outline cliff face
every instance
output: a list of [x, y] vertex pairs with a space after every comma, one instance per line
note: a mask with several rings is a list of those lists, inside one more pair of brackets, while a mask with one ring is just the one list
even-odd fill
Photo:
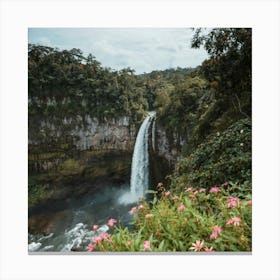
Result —
[[[93, 190], [102, 182], [121, 184], [128, 182], [130, 176], [132, 155], [137, 134], [139, 128], [129, 122], [129, 118], [126, 117], [102, 123], [95, 120], [87, 120], [89, 124], [86, 128], [73, 130], [73, 135], [80, 137], [75, 143], [76, 149], [75, 155], [71, 158], [66, 159], [62, 157], [53, 159], [49, 158], [36, 159], [36, 168], [31, 169], [34, 164], [29, 157], [29, 169], [30, 173], [29, 182], [29, 206], [34, 207], [41, 205], [45, 205], [54, 201], [67, 199], [75, 193], [75, 196], [83, 195], [89, 191]], [[150, 158], [151, 174], [151, 179], [154, 184], [163, 180], [166, 175], [170, 173], [173, 165], [178, 159], [180, 152], [178, 148], [178, 138], [175, 134], [170, 135], [161, 125], [156, 122], [151, 128], [150, 140], [152, 153]]]
[[[39, 205], [46, 205], [49, 203], [60, 200], [61, 201], [70, 197], [75, 193], [75, 196], [83, 195], [89, 191], [94, 190], [100, 182], [121, 184], [129, 181], [132, 154], [137, 132], [136, 124], [131, 124], [128, 117], [124, 117], [106, 122], [99, 122], [95, 119], [87, 119], [88, 125], [87, 127], [73, 130], [72, 135], [80, 138], [74, 143], [75, 149], [72, 157], [66, 157], [58, 153], [48, 156], [42, 152], [36, 157], [29, 154], [29, 207], [35, 207]], [[40, 144], [38, 144], [38, 149], [40, 152]]]
[[76, 142], [77, 149], [82, 151], [85, 150], [105, 150], [109, 149], [120, 150], [133, 150], [133, 148], [136, 136], [136, 129], [134, 124], [130, 124], [128, 117], [122, 117], [122, 118], [110, 120], [109, 122], [103, 123], [98, 122], [97, 120], [88, 118], [87, 121], [89, 125], [88, 125], [86, 129], [78, 129], [73, 133], [81, 138]]
[[154, 135], [155, 141], [155, 151], [158, 156], [162, 157], [167, 160], [169, 164], [173, 164], [177, 162], [180, 156], [181, 152], [181, 148], [185, 142], [183, 139], [174, 133], [169, 133], [161, 124], [156, 122], [155, 129], [155, 137]]
[[[75, 135], [79, 136], [80, 140], [75, 143], [78, 150], [84, 151], [85, 150], [127, 150], [132, 152], [133, 150], [138, 130], [134, 124], [130, 124], [128, 117], [123, 117], [118, 119], [110, 120], [111, 122], [101, 123], [96, 120], [87, 118], [89, 124], [86, 129], [80, 129], [75, 131]], [[160, 123], [155, 120], [155, 121], [151, 127], [152, 146], [155, 154], [166, 159], [169, 163], [175, 163], [179, 157], [181, 148], [185, 142], [183, 139], [174, 133], [169, 133]]]

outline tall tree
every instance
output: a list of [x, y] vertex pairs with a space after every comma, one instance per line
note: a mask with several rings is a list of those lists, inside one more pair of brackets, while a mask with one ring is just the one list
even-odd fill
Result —
[[231, 95], [231, 100], [234, 96], [236, 105], [241, 112], [241, 104], [240, 98], [242, 98], [244, 103], [246, 103], [245, 109], [247, 114], [250, 114], [251, 100], [250, 102], [251, 94], [252, 62], [251, 60], [252, 54], [252, 32], [251, 28], [215, 28], [205, 34], [201, 28], [196, 30], [192, 40], [192, 48], [198, 48], [203, 46], [211, 58], [203, 62], [201, 70], [205, 77], [209, 80], [211, 85], [216, 91], [216, 95]]

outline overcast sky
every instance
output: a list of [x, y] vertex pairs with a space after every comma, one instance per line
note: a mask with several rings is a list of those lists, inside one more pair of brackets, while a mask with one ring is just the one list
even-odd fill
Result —
[[207, 55], [204, 49], [191, 49], [190, 45], [193, 31], [187, 28], [30, 28], [28, 37], [29, 43], [46, 45], [63, 49], [68, 49], [77, 48], [81, 49], [86, 56], [91, 52], [103, 66], [118, 70], [129, 67], [135, 70], [137, 74], [144, 73], [148, 73], [154, 70], [162, 70], [170, 68], [183, 67], [194, 67], [200, 65], [202, 61], [206, 59]]

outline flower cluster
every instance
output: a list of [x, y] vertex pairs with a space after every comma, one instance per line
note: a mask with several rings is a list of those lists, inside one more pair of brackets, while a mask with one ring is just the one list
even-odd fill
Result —
[[230, 196], [228, 199], [228, 208], [233, 208], [238, 206], [239, 204], [239, 199], [236, 197]]
[[[92, 252], [93, 252], [100, 243], [105, 240], [111, 242], [112, 242], [112, 240], [110, 236], [107, 232], [104, 232], [99, 235], [95, 235], [93, 238], [93, 244], [91, 244], [91, 243], [87, 245], [87, 251]], [[109, 227], [114, 227], [114, 226], [117, 221], [114, 219], [112, 218], [108, 220], [107, 225], [111, 226]], [[94, 232], [97, 232], [98, 228], [98, 225], [93, 225], [92, 229], [93, 229]]]
[[111, 218], [111, 219], [108, 220], [107, 225], [111, 226], [109, 227], [114, 227], [114, 226], [116, 222], [116, 220]]
[[100, 236], [94, 236], [93, 240], [93, 244], [88, 244], [87, 249], [89, 252], [93, 252], [96, 248], [103, 240], [108, 240], [106, 241], [112, 242], [112, 240], [107, 232], [103, 232]]
[[234, 217], [230, 219], [226, 222], [226, 225], [232, 225], [233, 224], [235, 226], [239, 226], [241, 221], [241, 219], [237, 217]]
[[136, 212], [138, 211], [136, 210], [140, 210], [144, 209], [144, 206], [141, 204], [136, 207], [133, 207], [127, 212], [132, 215], [133, 214]]
[[196, 252], [197, 251], [201, 251], [203, 248], [205, 252], [210, 252], [214, 251], [212, 246], [211, 248], [210, 246], [210, 248], [207, 246], [204, 247], [204, 240], [202, 241], [198, 240], [197, 239], [195, 243], [192, 243], [192, 247], [188, 248], [191, 250]]
[[216, 239], [221, 232], [222, 232], [222, 228], [218, 226], [213, 226], [213, 231], [210, 236], [210, 239]]
[[219, 187], [215, 186], [214, 187], [210, 187], [212, 188], [208, 191], [211, 193], [218, 193], [219, 191]]
[[[171, 188], [155, 194], [155, 199], [148, 203], [142, 198], [141, 204], [135, 205], [127, 212], [130, 214], [138, 214], [133, 216], [133, 222], [135, 229], [132, 230], [127, 227], [115, 227], [114, 232], [110, 235], [106, 232], [99, 235], [95, 234], [92, 244], [88, 245], [87, 250], [91, 252], [97, 249], [100, 251], [127, 251], [132, 252], [136, 251], [151, 252], [183, 251], [188, 250], [196, 252], [229, 251], [251, 251], [251, 209], [252, 201], [249, 193], [245, 198], [236, 191], [236, 186], [227, 182], [210, 188], [196, 188], [188, 186], [183, 192], [182, 189], [186, 183], [181, 182], [179, 189]], [[110, 219], [107, 224], [112, 228], [115, 226], [116, 220]], [[98, 225], [93, 225], [93, 232], [99, 233]], [[230, 192], [234, 190], [234, 195]]]

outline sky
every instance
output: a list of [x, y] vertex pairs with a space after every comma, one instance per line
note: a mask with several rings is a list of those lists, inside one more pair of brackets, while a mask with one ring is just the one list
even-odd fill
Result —
[[28, 43], [39, 44], [54, 47], [61, 49], [68, 49], [77, 48], [81, 50], [86, 57], [91, 52], [104, 67], [110, 67], [111, 69], [118, 70], [129, 67], [135, 70], [136, 74], [148, 73], [154, 70], [161, 70], [180, 67], [182, 68], [195, 67], [201, 64], [207, 57], [206, 51], [203, 48], [199, 49], [193, 49], [190, 47], [192, 38], [194, 31], [189, 28], [29, 28], [28, 39]]

